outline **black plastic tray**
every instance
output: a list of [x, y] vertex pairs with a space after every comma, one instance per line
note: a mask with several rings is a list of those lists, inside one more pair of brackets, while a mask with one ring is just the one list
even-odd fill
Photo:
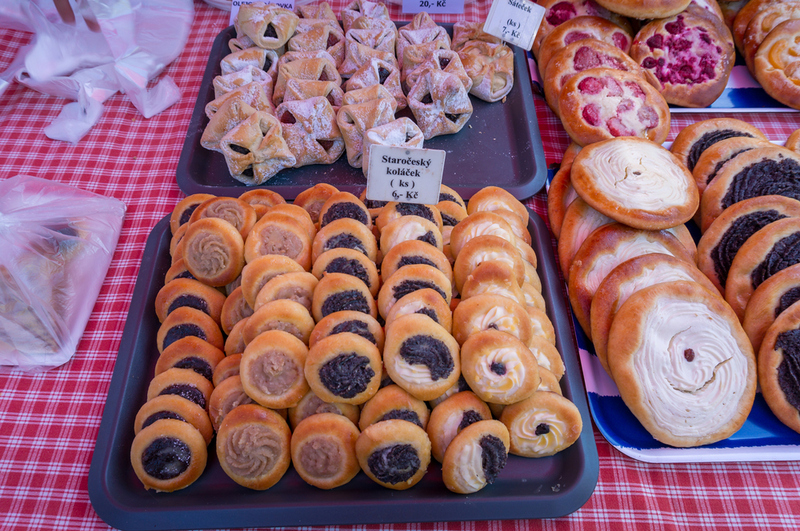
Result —
[[[452, 187], [459, 187], [465, 199], [487, 185], [501, 186], [519, 199], [530, 197], [541, 189], [546, 179], [546, 164], [536, 115], [526, 51], [514, 46], [515, 85], [504, 102], [490, 103], [471, 97], [474, 111], [466, 126], [458, 134], [439, 136], [425, 142], [424, 148], [445, 150], [447, 154], [442, 183]], [[230, 176], [223, 155], [203, 148], [199, 141], [208, 122], [204, 106], [214, 99], [213, 80], [220, 72], [220, 60], [229, 53], [228, 40], [236, 35], [232, 25], [220, 33], [215, 40], [199, 92], [177, 168], [177, 183], [185, 194], [204, 193], [237, 197], [248, 188]], [[315, 165], [283, 170], [263, 185], [292, 200], [302, 191], [320, 182], [325, 182], [350, 193], [365, 188], [366, 181], [361, 169], [350, 167], [344, 155], [333, 165]], [[451, 32], [452, 24], [441, 24]], [[397, 116], [411, 115], [407, 109]]]
[[573, 446], [552, 457], [533, 459], [511, 456], [495, 483], [470, 496], [451, 494], [443, 484], [440, 464], [433, 462], [422, 481], [407, 491], [394, 491], [377, 486], [362, 471], [348, 484], [328, 492], [305, 484], [292, 467], [276, 485], [267, 491], [253, 491], [240, 486], [227, 477], [216, 459], [215, 440], [210, 444], [208, 466], [200, 478], [188, 488], [171, 493], [155, 493], [144, 489], [129, 464], [135, 414], [146, 399], [146, 391], [157, 361], [156, 336], [159, 325], [153, 305], [170, 263], [169, 250], [170, 233], [168, 215], [157, 224], [148, 239], [120, 347], [90, 469], [88, 487], [91, 502], [98, 515], [111, 526], [124, 530], [292, 526], [543, 518], [564, 516], [580, 508], [590, 497], [598, 480], [599, 464], [578, 356], [573, 340], [566, 307], [547, 228], [538, 215], [531, 213], [529, 227], [539, 262], [538, 270], [548, 311], [555, 328], [558, 346], [567, 369], [561, 383], [564, 394], [576, 404], [584, 421], [581, 436]]

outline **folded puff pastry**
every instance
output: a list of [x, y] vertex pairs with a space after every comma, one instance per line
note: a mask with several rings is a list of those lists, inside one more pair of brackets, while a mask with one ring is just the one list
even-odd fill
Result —
[[[317, 81], [332, 81], [341, 86], [341, 77], [336, 68], [335, 63], [330, 55], [323, 51], [313, 52], [318, 57], [303, 59], [299, 59], [288, 62], [281, 62], [278, 68], [278, 74], [273, 91], [273, 100], [277, 105], [283, 101], [288, 79], [301, 79]], [[292, 53], [299, 54], [304, 52], [293, 52]]]
[[272, 50], [268, 50], [256, 47], [251, 47], [241, 50], [232, 52], [223, 58], [220, 63], [222, 76], [228, 74], [253, 66], [265, 71], [275, 80], [277, 72], [278, 54]]
[[513, 87], [514, 79], [514, 61], [513, 52], [508, 46], [479, 41], [472, 41], [464, 45], [462, 49], [458, 52], [465, 70], [473, 82], [470, 93], [483, 100], [490, 102], [498, 101], [508, 94]]
[[309, 27], [304, 33], [297, 32], [288, 42], [288, 51], [318, 51], [323, 50], [328, 52], [332, 57], [337, 68], [341, 65], [345, 57], [345, 35], [337, 25], [320, 24]]
[[374, 30], [349, 30], [345, 35], [345, 58], [338, 70], [343, 77], [350, 77], [373, 57], [391, 63], [397, 63], [394, 52], [395, 36], [389, 29], [376, 29]]
[[397, 109], [403, 110], [407, 105], [407, 100], [402, 89], [400, 72], [395, 63], [388, 62], [375, 58], [371, 58], [355, 72], [352, 76], [345, 84], [345, 91], [348, 92], [365, 88], [376, 85], [380, 85], [387, 89], [396, 101]]
[[365, 0], [354, 0], [340, 12], [343, 27], [346, 33], [350, 29], [356, 19], [363, 17], [361, 16], [376, 19], [383, 19], [390, 20], [389, 11], [384, 3], [378, 3]]
[[469, 96], [462, 83], [455, 75], [439, 70], [428, 70], [411, 90], [408, 96], [408, 103], [426, 140], [440, 135], [456, 133], [464, 126], [473, 112], [473, 108]]
[[362, 167], [363, 145], [363, 137], [368, 129], [389, 123], [395, 119], [390, 99], [376, 99], [366, 102], [342, 107], [337, 115], [337, 123], [344, 139], [347, 153], [348, 163], [353, 167], [358, 168]]
[[299, 167], [313, 164], [333, 164], [344, 151], [345, 147], [344, 141], [336, 121], [336, 117], [330, 102], [322, 97], [315, 97], [305, 100], [283, 102], [276, 110], [276, 115], [280, 121], [283, 129], [283, 135], [289, 148], [296, 157], [295, 167]]
[[212, 82], [214, 89], [215, 99], [237, 88], [253, 82], [257, 82], [264, 85], [265, 91], [268, 95], [272, 95], [273, 78], [265, 71], [254, 66], [250, 65], [243, 69], [229, 74], [216, 76]]
[[206, 115], [210, 118], [219, 110], [226, 101], [234, 99], [243, 101], [257, 110], [273, 113], [273, 107], [269, 97], [265, 90], [264, 85], [257, 82], [252, 82], [235, 89], [213, 100], [206, 105], [205, 109]]
[[442, 49], [449, 49], [449, 43], [441, 39], [421, 44], [411, 44], [404, 46], [402, 54], [397, 57], [402, 57], [401, 64], [401, 68], [404, 75], [410, 72], [428, 59], [435, 50]]
[[424, 74], [425, 71], [431, 69], [444, 71], [452, 74], [459, 78], [467, 91], [469, 92], [473, 85], [473, 81], [467, 73], [458, 54], [451, 50], [439, 49], [433, 51], [430, 58], [406, 74], [404, 82], [409, 91]]
[[375, 145], [414, 148], [423, 148], [424, 136], [420, 128], [409, 117], [402, 117], [386, 124], [367, 130], [363, 138], [363, 147], [362, 170], [365, 176], [368, 176], [369, 168], [369, 151], [371, 146]]
[[376, 84], [360, 89], [355, 89], [345, 92], [343, 99], [343, 105], [351, 105], [368, 101], [375, 99], [379, 99], [388, 98], [391, 102], [393, 106], [393, 112], [397, 111], [397, 101], [384, 85]]
[[283, 138], [281, 123], [273, 116], [264, 112], [256, 111], [227, 133], [220, 142], [220, 147], [232, 176], [239, 181], [249, 185], [261, 185], [282, 169], [293, 166], [296, 160]]
[[447, 45], [443, 46], [449, 50], [451, 41], [448, 33], [442, 26], [432, 26], [422, 27], [417, 29], [409, 28], [409, 26], [400, 27], [397, 42], [397, 54], [398, 58], [404, 57], [404, 51], [407, 46], [431, 43], [437, 41], [442, 41]]
[[251, 39], [259, 47], [274, 50], [283, 47], [294, 33], [298, 23], [299, 17], [291, 11], [280, 7], [274, 4], [265, 4], [261, 2], [241, 5], [238, 15], [238, 21], [239, 29]]
[[320, 81], [296, 79], [289, 79], [286, 84], [286, 90], [283, 100], [284, 102], [308, 99], [319, 96], [327, 98], [336, 113], [343, 104], [344, 91], [335, 81]]
[[328, 2], [323, 2], [313, 5], [307, 4], [298, 6], [298, 10], [301, 18], [308, 19], [326, 19], [336, 21], [338, 20], [330, 5]]
[[496, 44], [501, 44], [502, 40], [484, 31], [484, 22], [473, 22], [459, 21], [454, 24], [453, 29], [453, 36], [451, 46], [452, 50], [459, 51], [469, 41], [481, 41]]
[[249, 116], [257, 111], [244, 101], [240, 99], [229, 99], [223, 103], [219, 109], [210, 119], [204, 130], [201, 140], [201, 145], [207, 149], [221, 152], [220, 143], [221, 139], [232, 129]]

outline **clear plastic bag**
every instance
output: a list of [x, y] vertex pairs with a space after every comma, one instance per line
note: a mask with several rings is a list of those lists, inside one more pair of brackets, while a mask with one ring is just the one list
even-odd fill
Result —
[[30, 371], [49, 369], [63, 364], [73, 357], [103, 282], [118, 240], [126, 207], [121, 201], [42, 179], [23, 175], [0, 182], [0, 310], [0, 368], [10, 367]]

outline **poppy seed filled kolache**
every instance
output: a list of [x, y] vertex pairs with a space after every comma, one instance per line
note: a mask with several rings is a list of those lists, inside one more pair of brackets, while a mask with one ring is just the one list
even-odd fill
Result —
[[327, 402], [338, 402], [350, 404], [362, 404], [375, 395], [379, 388], [382, 374], [380, 353], [374, 343], [356, 334], [346, 332], [328, 336], [316, 342], [309, 352], [304, 369], [305, 376], [310, 387], [319, 398]]
[[169, 345], [159, 357], [156, 363], [155, 374], [159, 374], [172, 367], [185, 368], [193, 370], [210, 381], [212, 380], [213, 372], [217, 365], [225, 356], [223, 351], [207, 342], [194, 336], [187, 336]]
[[375, 263], [362, 253], [353, 249], [337, 248], [321, 254], [314, 263], [312, 270], [313, 275], [319, 279], [330, 273], [341, 273], [355, 276], [365, 283], [373, 296], [377, 296], [380, 286], [380, 278]]
[[415, 291], [428, 288], [437, 292], [449, 306], [452, 298], [452, 284], [445, 274], [435, 267], [423, 264], [413, 264], [398, 269], [392, 276], [385, 280], [378, 295], [378, 306], [381, 316], [385, 319], [394, 305], [406, 295]]
[[362, 407], [359, 423], [359, 428], [363, 430], [370, 425], [385, 420], [394, 419], [407, 420], [426, 430], [430, 412], [425, 402], [414, 397], [400, 387], [393, 384], [382, 388], [368, 401]]
[[481, 420], [461, 430], [453, 439], [447, 448], [442, 464], [443, 481], [446, 487], [455, 493], [466, 494], [477, 492], [495, 481], [501, 470], [506, 466], [510, 444], [509, 431], [502, 422], [495, 420]]
[[758, 352], [762, 343], [765, 334], [770, 325], [787, 309], [800, 299], [800, 264], [795, 264], [775, 274], [761, 284], [754, 292], [747, 304], [742, 324], [750, 339], [756, 352]]
[[309, 347], [312, 347], [318, 342], [328, 336], [346, 332], [353, 333], [365, 338], [374, 344], [382, 352], [384, 344], [385, 337], [383, 329], [376, 319], [368, 314], [362, 312], [345, 310], [332, 313], [328, 315], [318, 322], [314, 328], [309, 339]]
[[213, 383], [191, 369], [173, 367], [155, 376], [148, 385], [147, 396], [148, 401], [160, 395], [177, 395], [188, 399], [207, 411], [209, 398], [213, 390]]
[[165, 284], [156, 296], [156, 314], [162, 323], [166, 316], [178, 307], [187, 306], [200, 310], [212, 317], [219, 324], [222, 310], [225, 303], [226, 297], [217, 290], [196, 280], [184, 278], [177, 278]]
[[384, 281], [388, 280], [395, 272], [406, 266], [420, 264], [434, 267], [443, 273], [452, 281], [452, 266], [442, 251], [433, 246], [418, 240], [407, 240], [392, 247], [389, 251], [385, 253], [381, 265], [381, 274]]
[[466, 390], [451, 395], [435, 406], [431, 414], [426, 430], [431, 441], [432, 456], [439, 462], [443, 462], [445, 451], [459, 431], [478, 421], [492, 419], [490, 408], [470, 390]]
[[701, 197], [708, 185], [726, 164], [741, 154], [756, 148], [774, 146], [770, 142], [760, 137], [736, 136], [719, 141], [705, 149], [697, 160], [696, 164], [692, 172], [699, 190]]
[[189, 423], [200, 432], [207, 444], [211, 441], [214, 431], [207, 412], [195, 403], [178, 395], [159, 395], [148, 401], [138, 410], [134, 423], [134, 433], [138, 434], [141, 430], [159, 420], [167, 418], [174, 419]]
[[800, 305], [795, 303], [783, 312], [767, 330], [758, 354], [758, 378], [762, 393], [770, 408], [781, 421], [795, 431], [800, 432], [800, 389], [798, 389], [798, 358], [800, 354], [798, 337], [800, 337]]
[[157, 346], [159, 353], [175, 342], [187, 336], [194, 336], [208, 342], [216, 348], [222, 349], [224, 345], [222, 334], [219, 327], [213, 319], [202, 311], [188, 307], [179, 307], [169, 314], [162, 323], [157, 332]]
[[312, 259], [314, 263], [326, 251], [339, 248], [345, 248], [357, 250], [374, 262], [377, 260], [378, 248], [376, 238], [371, 229], [359, 221], [352, 219], [337, 219], [319, 230], [312, 243]]
[[380, 485], [395, 490], [405, 490], [419, 482], [425, 474], [430, 463], [430, 441], [425, 431], [417, 425], [403, 420], [391, 419], [372, 424], [363, 431], [356, 442], [356, 451], [360, 465], [368, 477]]
[[676, 137], [670, 149], [689, 170], [693, 171], [701, 155], [711, 146], [725, 139], [737, 137], [759, 138], [767, 141], [766, 136], [757, 128], [739, 119], [724, 117], [700, 121], [683, 128]]
[[443, 225], [441, 215], [437, 208], [432, 205], [428, 205], [411, 203], [389, 202], [382, 208], [379, 217], [374, 221], [379, 230], [383, 231], [389, 223], [403, 216], [416, 216], [421, 217], [435, 224], [440, 231]]
[[157, 421], [143, 429], [135, 436], [131, 449], [130, 458], [135, 473], [146, 489], [151, 489], [164, 492], [170, 492], [187, 487], [199, 478], [205, 468], [207, 460], [207, 445], [201, 433], [191, 424], [176, 419], [166, 418]]
[[421, 314], [428, 317], [441, 326], [450, 333], [452, 330], [452, 312], [448, 303], [434, 289], [428, 288], [424, 288], [412, 292], [399, 299], [392, 307], [385, 319], [385, 324], [387, 327], [395, 320], [403, 315], [414, 314]]
[[363, 224], [368, 228], [372, 228], [372, 220], [368, 210], [364, 204], [355, 196], [347, 192], [337, 192], [329, 197], [323, 206], [320, 211], [320, 228], [323, 228], [330, 223], [338, 219], [346, 218], [355, 220]]
[[170, 228], [173, 235], [177, 232], [178, 228], [188, 223], [194, 210], [203, 202], [216, 196], [210, 194], [192, 194], [179, 201], [174, 207], [170, 216]]
[[312, 315], [317, 323], [325, 317], [335, 312], [346, 310], [359, 311], [377, 318], [377, 306], [374, 299], [365, 283], [356, 277], [342, 273], [328, 273], [322, 277], [315, 290], [312, 305]]

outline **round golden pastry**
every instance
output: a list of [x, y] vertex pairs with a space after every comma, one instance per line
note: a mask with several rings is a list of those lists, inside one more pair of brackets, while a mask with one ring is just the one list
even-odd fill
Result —
[[452, 201], [442, 201], [436, 205], [442, 217], [443, 225], [442, 231], [443, 241], [443, 245], [449, 245], [450, 237], [453, 228], [462, 220], [468, 216], [466, 208]]
[[785, 2], [771, 2], [754, 15], [747, 27], [743, 41], [743, 48], [742, 53], [749, 71], [754, 72], [754, 59], [758, 50], [765, 40], [768, 35], [782, 22], [800, 18], [800, 6], [794, 1], [787, 1]]
[[521, 286], [525, 279], [525, 263], [515, 245], [497, 236], [486, 235], [474, 238], [465, 244], [459, 253], [454, 265], [454, 278], [456, 290], [460, 293], [471, 272], [480, 264], [487, 261], [497, 260], [506, 264], [513, 269], [517, 283]]
[[356, 452], [360, 466], [368, 477], [380, 485], [395, 490], [405, 490], [413, 486], [421, 480], [427, 470], [430, 460], [430, 440], [423, 429], [410, 422], [394, 419], [372, 424], [362, 431], [356, 442]]
[[736, 203], [725, 209], [703, 234], [698, 243], [697, 266], [714, 284], [720, 293], [724, 293], [730, 266], [741, 247], [754, 233], [775, 221], [789, 217], [800, 217], [800, 201], [787, 197], [775, 195], [753, 197]]
[[523, 400], [535, 392], [540, 382], [536, 358], [525, 344], [511, 335], [495, 330], [484, 330], [472, 334], [463, 344], [461, 350], [462, 373], [467, 383], [479, 398], [489, 403], [510, 404]]
[[495, 210], [493, 212], [503, 218], [510, 226], [519, 244], [519, 240], [530, 246], [532, 243], [532, 239], [528, 227], [529, 218], [524, 220], [509, 210]]
[[182, 257], [172, 263], [165, 276], [164, 282], [165, 284], [176, 278], [187, 278], [194, 279], [194, 278], [185, 266]]
[[[247, 203], [255, 209], [258, 220], [271, 208], [278, 205], [287, 203], [281, 195], [274, 191], [262, 188], [249, 190], [240, 195], [239, 199]], [[295, 199], [295, 204], [298, 202]]]
[[370, 290], [373, 297], [377, 296], [380, 286], [380, 277], [375, 263], [362, 253], [353, 249], [337, 248], [322, 253], [315, 261], [311, 271], [317, 279], [321, 279], [324, 275], [332, 273], [340, 273], [352, 275], [364, 282]]
[[377, 305], [365, 283], [356, 277], [342, 273], [328, 273], [317, 284], [312, 302], [312, 315], [316, 322], [320, 322], [326, 316], [338, 311], [351, 310], [361, 312], [377, 318]]
[[286, 422], [278, 413], [256, 404], [243, 404], [230, 411], [225, 417], [217, 433], [217, 455], [224, 472], [239, 485], [255, 490], [264, 490], [273, 486], [283, 477], [290, 464], [290, 444], [291, 432]]
[[506, 297], [495, 295], [485, 294], [468, 298], [461, 301], [453, 313], [453, 337], [462, 345], [475, 333], [487, 330], [495, 330], [505, 333], [518, 339], [528, 346], [534, 333], [530, 317], [525, 307]]
[[[576, 192], [590, 205], [604, 215], [632, 227], [651, 230], [669, 228], [690, 221], [699, 204], [699, 194], [693, 176], [680, 162], [679, 158], [654, 142], [638, 138], [617, 138], [596, 143], [584, 148], [576, 157], [572, 167], [571, 180]], [[621, 182], [618, 178], [619, 174], [627, 176]]]
[[253, 311], [252, 307], [248, 304], [244, 297], [243, 290], [241, 285], [231, 292], [225, 299], [220, 314], [220, 325], [224, 334], [229, 335], [234, 325], [243, 319], [252, 315]]
[[531, 318], [531, 323], [533, 331], [533, 335], [544, 339], [548, 342], [555, 346], [556, 344], [556, 340], [554, 326], [545, 312], [532, 307], [527, 307], [526, 309], [529, 317]]
[[194, 211], [201, 203], [216, 196], [209, 194], [192, 194], [179, 201], [173, 209], [170, 218], [170, 224], [171, 234], [175, 235], [180, 227], [188, 223]]
[[452, 283], [452, 267], [449, 261], [442, 251], [437, 248], [422, 241], [416, 240], [407, 240], [394, 246], [385, 254], [381, 263], [381, 274], [383, 281], [387, 281], [398, 269], [408, 265], [422, 264], [432, 266], [444, 273]]
[[217, 218], [225, 220], [236, 228], [239, 232], [243, 240], [246, 239], [250, 231], [257, 220], [257, 216], [254, 208], [244, 201], [238, 198], [218, 196], [206, 200], [195, 208], [189, 220], [189, 225], [200, 219], [209, 218]]
[[681, 280], [698, 282], [713, 292], [715, 285], [691, 263], [666, 254], [653, 253], [632, 258], [620, 264], [609, 272], [599, 285], [592, 299], [590, 313], [591, 335], [597, 357], [606, 371], [610, 373], [607, 360], [607, 348], [608, 334], [614, 317], [621, 306], [635, 291], [660, 283]]
[[320, 210], [319, 217], [320, 229], [324, 227], [335, 220], [344, 218], [353, 219], [364, 225], [368, 228], [372, 228], [372, 220], [368, 210], [364, 204], [354, 195], [348, 192], [344, 192], [340, 191], [331, 195]]
[[248, 343], [243, 353], [240, 365], [240, 378], [245, 392], [254, 400], [265, 407], [278, 409], [295, 406], [308, 390], [309, 386], [304, 376], [304, 367], [308, 353], [308, 349], [303, 342], [287, 332], [279, 330], [267, 330]]
[[742, 52], [744, 51], [744, 39], [748, 25], [757, 12], [774, 3], [773, 0], [751, 0], [742, 7], [735, 16], [733, 24], [731, 29], [736, 47], [736, 48]]
[[291, 438], [291, 454], [294, 467], [300, 477], [309, 484], [322, 489], [331, 489], [344, 485], [354, 478], [360, 470], [355, 448], [355, 444], [360, 434], [358, 429], [350, 419], [334, 413], [319, 413], [303, 420], [296, 426]]
[[288, 299], [278, 299], [264, 304], [248, 319], [242, 330], [242, 337], [246, 346], [262, 333], [271, 330], [280, 330], [290, 334], [304, 343], [308, 342], [315, 325], [314, 321], [306, 307], [299, 303]]
[[612, 21], [619, 25], [629, 33], [632, 34], [631, 26], [626, 17], [613, 12], [590, 0], [543, 0], [536, 2], [546, 9], [543, 20], [534, 41], [531, 51], [538, 57], [539, 49], [544, 38], [558, 26], [571, 19], [578, 16], [598, 16]]
[[678, 447], [692, 447], [722, 440], [736, 432], [745, 421], [752, 407], [756, 389], [756, 363], [751, 344], [733, 311], [721, 298], [696, 282], [674, 281], [655, 285], [636, 292], [621, 306], [613, 320], [608, 341], [608, 364], [623, 401], [652, 436], [660, 442]]
[[312, 259], [314, 263], [323, 253], [336, 248], [347, 248], [356, 250], [362, 253], [375, 263], [377, 259], [378, 249], [376, 237], [368, 227], [353, 219], [345, 218], [336, 220], [328, 224], [318, 232], [312, 244]]
[[446, 301], [434, 289], [428, 288], [424, 288], [412, 292], [404, 296], [393, 305], [385, 319], [385, 326], [388, 327], [393, 321], [402, 316], [412, 314], [421, 314], [430, 318], [450, 333], [452, 330], [452, 311]]
[[307, 228], [297, 219], [287, 214], [277, 212], [265, 214], [254, 226], [247, 238], [244, 248], [244, 258], [249, 263], [264, 255], [281, 255], [286, 256], [298, 262], [305, 271], [310, 270], [311, 262], [311, 247], [313, 239], [309, 235]]
[[223, 381], [228, 378], [239, 374], [239, 368], [242, 354], [232, 354], [234, 355], [227, 356], [217, 364], [212, 375], [212, 382], [216, 388]]
[[134, 434], [138, 434], [141, 430], [162, 419], [174, 419], [189, 423], [198, 430], [207, 444], [209, 444], [214, 434], [214, 429], [210, 421], [208, 413], [201, 407], [195, 403], [183, 397], [176, 395], [159, 395], [143, 404], [137, 413], [134, 422]]
[[315, 237], [317, 231], [316, 226], [308, 212], [299, 206], [294, 204], [280, 204], [271, 208], [268, 214], [270, 215], [277, 214], [284, 214], [291, 217], [304, 227], [312, 242]]
[[380, 241], [380, 249], [385, 256], [393, 247], [403, 242], [411, 240], [418, 240], [429, 244], [441, 251], [443, 247], [443, 241], [441, 232], [436, 224], [422, 217], [411, 215], [407, 215], [395, 219], [390, 222], [381, 230]]
[[455, 436], [446, 450], [442, 464], [443, 481], [448, 490], [460, 494], [468, 494], [476, 492], [495, 481], [500, 472], [506, 465], [510, 443], [509, 432], [504, 424], [496, 420], [481, 420], [464, 428]]
[[800, 264], [795, 264], [776, 273], [766, 280], [755, 290], [746, 307], [742, 325], [751, 341], [755, 351], [758, 353], [767, 330], [777, 318], [800, 298]]
[[401, 299], [407, 295], [421, 289], [431, 289], [437, 292], [446, 304], [450, 304], [452, 297], [452, 282], [445, 274], [435, 267], [423, 264], [413, 264], [398, 269], [392, 276], [385, 280], [378, 295], [377, 303], [381, 316], [385, 319], [394, 305]]
[[243, 388], [240, 375], [237, 374], [224, 380], [214, 388], [209, 400], [209, 410], [208, 415], [215, 431], [218, 431], [226, 415], [236, 407], [243, 404], [247, 404], [256, 403], [253, 399], [249, 397]]
[[312, 220], [315, 224], [319, 223], [319, 215], [322, 208], [325, 203], [331, 196], [340, 190], [331, 185], [326, 183], [317, 183], [316, 185], [300, 192], [294, 200], [294, 204], [303, 208], [308, 212]]
[[540, 383], [536, 391], [544, 391], [553, 392], [563, 396], [563, 393], [558, 379], [553, 372], [541, 366], [539, 366]]
[[242, 270], [241, 279], [241, 286], [243, 291], [243, 295], [248, 305], [252, 308], [255, 306], [257, 296], [262, 287], [270, 280], [279, 275], [292, 272], [301, 272], [305, 271], [301, 265], [296, 261], [286, 256], [273, 254], [261, 256], [246, 264]]
[[715, 143], [704, 150], [697, 160], [692, 172], [701, 196], [708, 185], [727, 163], [743, 153], [755, 148], [772, 146], [773, 145], [761, 137], [739, 136], [734, 136]]
[[214, 287], [223, 286], [235, 280], [239, 275], [244, 265], [244, 242], [238, 230], [228, 222], [218, 218], [205, 218], [189, 224], [180, 245], [183, 249], [182, 257], [187, 268], [195, 279]]
[[246, 318], [235, 324], [225, 341], [224, 347], [224, 351], [228, 357], [237, 354], [243, 353], [246, 343], [244, 340], [244, 328], [249, 318]]
[[360, 414], [359, 405], [340, 403], [342, 402], [326, 402], [321, 399], [310, 389], [296, 406], [288, 409], [287, 415], [291, 428], [295, 429], [299, 423], [310, 416], [321, 413], [331, 413], [344, 416], [350, 420], [354, 425], [358, 422]]
[[555, 377], [559, 380], [563, 377], [565, 370], [565, 365], [560, 353], [553, 343], [542, 337], [538, 336], [534, 336], [529, 345], [527, 345], [534, 357], [536, 358], [539, 368], [543, 368], [553, 373]]
[[513, 271], [506, 263], [491, 260], [480, 264], [470, 273], [462, 287], [461, 297], [462, 301], [483, 294], [506, 297], [524, 306], [526, 302], [523, 290], [517, 282]]
[[225, 354], [222, 350], [195, 336], [186, 336], [171, 344], [163, 350], [156, 363], [155, 376], [173, 367], [191, 369], [211, 382], [214, 371], [219, 362], [225, 358]]
[[213, 319], [202, 311], [188, 307], [180, 307], [170, 313], [161, 324], [157, 333], [157, 347], [160, 354], [171, 344], [184, 337], [193, 336], [206, 341], [215, 347], [221, 349], [223, 348], [223, 338], [219, 327]]
[[467, 207], [468, 214], [484, 211], [489, 211], [504, 210], [512, 212], [527, 224], [529, 217], [529, 212], [527, 208], [509, 192], [501, 188], [494, 186], [487, 186], [475, 193], [469, 200]]
[[189, 423], [174, 419], [160, 419], [138, 432], [132, 443], [130, 457], [135, 474], [147, 489], [163, 492], [171, 492], [187, 487], [197, 480], [204, 470], [207, 462], [207, 445], [201, 433]]
[[785, 142], [783, 146], [796, 152], [800, 152], [800, 129], [797, 129], [791, 133]]
[[285, 273], [272, 278], [259, 290], [253, 307], [256, 311], [266, 304], [273, 301], [280, 300], [290, 300], [298, 303], [310, 310], [311, 308], [314, 292], [318, 283], [317, 277], [311, 273], [305, 271]]
[[368, 401], [362, 407], [358, 427], [363, 430], [370, 425], [384, 420], [397, 419], [411, 422], [422, 428], [426, 429], [428, 423], [430, 412], [425, 402], [414, 397], [395, 383], [382, 388]]
[[734, 137], [743, 137], [767, 139], [765, 135], [757, 128], [743, 120], [727, 117], [699, 121], [684, 127], [675, 138], [670, 150], [689, 170], [693, 171], [700, 157], [706, 149], [723, 140]]
[[385, 337], [383, 329], [376, 319], [362, 312], [345, 310], [332, 313], [328, 315], [318, 322], [314, 328], [309, 339], [309, 347], [313, 347], [320, 340], [331, 335], [348, 332], [357, 334], [375, 344], [378, 349], [382, 351]]
[[530, 308], [534, 308], [541, 311], [546, 312], [546, 304], [540, 288], [539, 289], [528, 283], [523, 283], [522, 289], [526, 306]]
[[374, 221], [379, 231], [383, 231], [388, 224], [397, 219], [404, 216], [416, 216], [421, 217], [435, 224], [441, 232], [443, 223], [439, 209], [432, 205], [428, 205], [412, 203], [389, 202], [382, 208], [379, 217]]
[[442, 462], [447, 448], [455, 436], [463, 429], [472, 424], [481, 420], [488, 420], [493, 417], [488, 406], [471, 391], [465, 389], [448, 397], [435, 406], [432, 412], [426, 429], [431, 443], [431, 454], [437, 461]]
[[639, 137], [659, 145], [666, 140], [670, 127], [670, 114], [668, 105], [662, 94], [638, 74], [610, 68], [599, 67], [587, 69], [573, 75], [563, 86], [558, 99], [559, 113], [563, 126], [573, 141], [584, 146], [605, 140], [621, 137]]
[[566, 165], [562, 162], [561, 168], [557, 171], [550, 184], [547, 194], [547, 205], [548, 219], [551, 231], [556, 239], [560, 241], [560, 236], [566, 211], [571, 204], [578, 196], [571, 184], [570, 176], [572, 163]]
[[571, 401], [557, 393], [545, 391], [538, 391], [526, 400], [506, 406], [503, 410], [499, 420], [508, 428], [510, 439], [510, 454], [526, 457], [544, 457], [553, 455], [566, 449], [577, 441], [583, 428], [582, 418], [577, 408]]
[[382, 373], [380, 352], [372, 342], [354, 333], [343, 332], [325, 337], [314, 344], [309, 351], [304, 370], [306, 380], [311, 389], [322, 401], [359, 405], [373, 397], [380, 387]]
[[767, 330], [758, 352], [758, 379], [762, 395], [770, 408], [779, 420], [800, 434], [800, 419], [797, 383], [797, 344], [795, 339], [800, 328], [800, 305], [795, 303], [790, 306], [776, 318]]
[[[389, 202], [387, 201], [375, 200], [371, 200], [366, 198], [366, 187], [359, 195], [359, 200], [361, 200], [367, 208], [369, 212], [372, 219], [376, 221], [382, 210]], [[373, 229], [376, 229], [376, 223], [373, 224]], [[376, 85], [382, 88], [384, 88], [380, 85]], [[384, 125], [388, 126], [389, 124]], [[350, 93], [352, 94], [352, 90]], [[368, 167], [368, 161], [367, 164]]]
[[383, 356], [384, 366], [392, 381], [420, 400], [432, 400], [442, 395], [456, 383], [461, 371], [458, 343], [447, 331], [427, 316], [416, 314], [409, 314], [395, 319], [386, 330], [386, 340]]
[[480, 211], [469, 215], [452, 229], [450, 244], [452, 253], [456, 258], [464, 245], [474, 238], [484, 235], [494, 235], [512, 243], [516, 243], [516, 237], [510, 225], [500, 216], [490, 211]]
[[466, 205], [463, 199], [458, 192], [457, 193], [454, 189], [443, 184], [440, 184], [439, 202], [450, 202], [455, 203], [464, 209], [466, 209]]
[[596, 229], [602, 226], [614, 223], [613, 219], [599, 212], [579, 197], [576, 197], [566, 210], [561, 227], [561, 232], [558, 242], [558, 260], [563, 275], [567, 278], [569, 274], [569, 270], [579, 249], [588, 236]]
[[636, 19], [659, 19], [669, 17], [685, 10], [690, 3], [689, 0], [600, 0], [596, 3], [614, 13]]
[[780, 102], [795, 109], [800, 109], [800, 88], [797, 83], [800, 78], [800, 63], [797, 58], [798, 50], [797, 38], [800, 34], [800, 19], [792, 19], [779, 23], [766, 37], [758, 48], [753, 63], [755, 78], [769, 95]]

